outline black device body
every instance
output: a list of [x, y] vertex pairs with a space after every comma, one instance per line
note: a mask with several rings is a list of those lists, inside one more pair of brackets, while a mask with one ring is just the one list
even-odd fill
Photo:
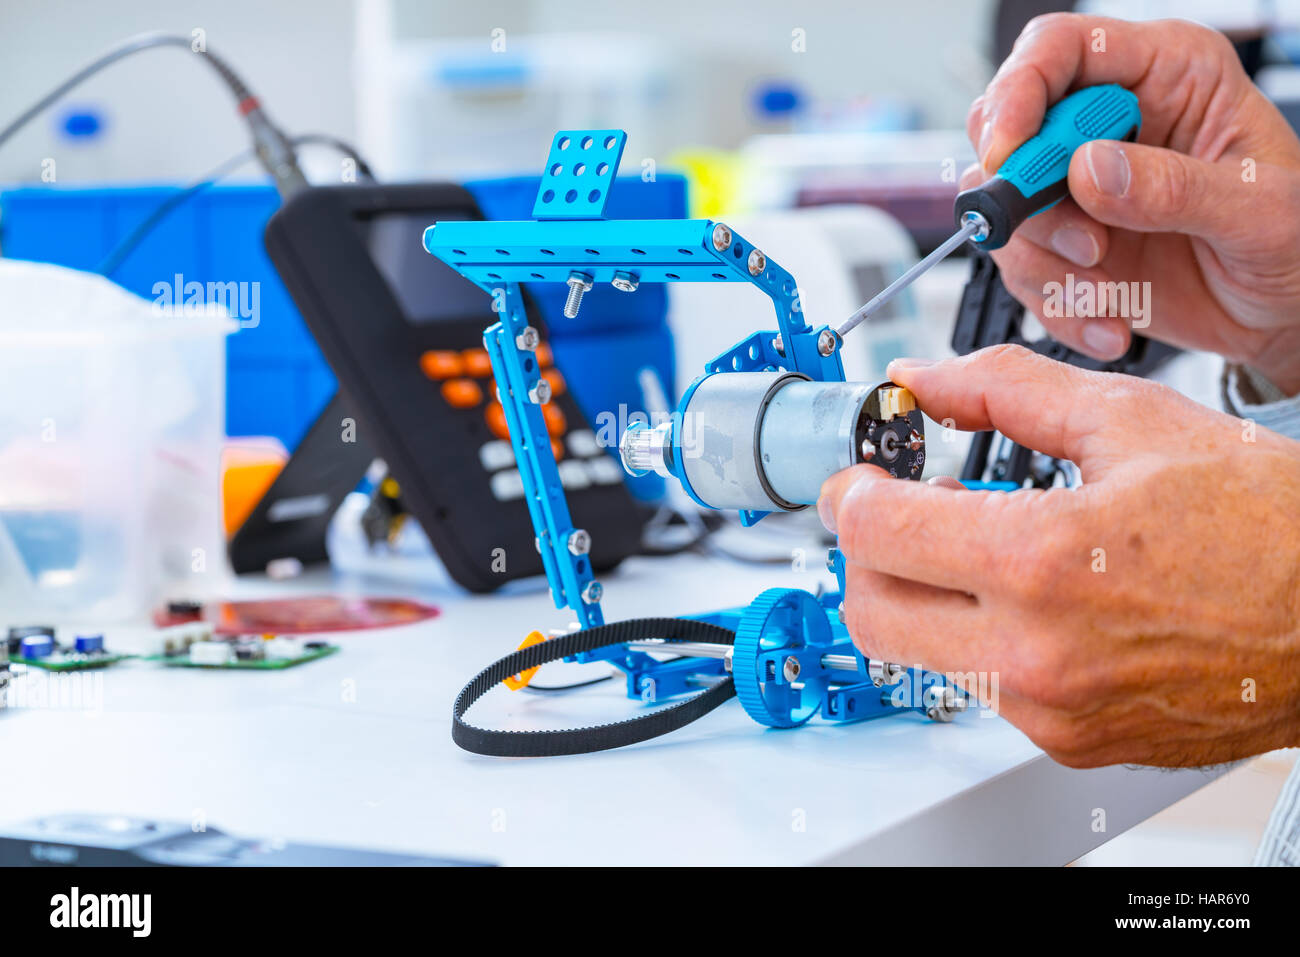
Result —
[[336, 393], [320, 412], [268, 490], [232, 536], [227, 546], [233, 569], [238, 573], [261, 571], [273, 560], [290, 556], [305, 564], [327, 561], [326, 534], [330, 519], [349, 492], [356, 488], [376, 454], [361, 438], [366, 430], [355, 424], [355, 442], [342, 441], [351, 413], [341, 395]]
[[[452, 578], [471, 591], [489, 591], [510, 580], [544, 573], [502, 416], [494, 416], [495, 388], [483, 349], [482, 332], [497, 320], [488, 294], [423, 250], [423, 229], [434, 222], [483, 218], [470, 192], [448, 183], [316, 187], [296, 194], [269, 220], [265, 236], [267, 252], [338, 380], [344, 404], [357, 414], [357, 438], [382, 458], [401, 488], [402, 503], [417, 518]], [[639, 549], [644, 515], [625, 486], [619, 465], [597, 441], [570, 391], [561, 385], [549, 406], [548, 419], [562, 424], [551, 431], [574, 524], [592, 532], [592, 567], [604, 571]], [[421, 359], [427, 356], [465, 359], [465, 371], [438, 380]], [[546, 337], [541, 321], [530, 321]], [[316, 423], [327, 431], [339, 425]]]
[[[1008, 291], [993, 260], [986, 253], [976, 252], [972, 255], [971, 275], [963, 291], [951, 341], [952, 348], [959, 356], [996, 344], [1019, 344], [1050, 358], [1085, 369], [1146, 376], [1178, 352], [1174, 347], [1134, 334], [1125, 355], [1113, 360], [1098, 360], [1077, 351], [1049, 336], [1032, 340], [1023, 333], [1025, 307]], [[1033, 450], [1016, 443], [1008, 443], [997, 460], [988, 461], [996, 433], [985, 431], [974, 434], [961, 476], [966, 481], [1009, 481], [1021, 484], [1031, 476]], [[1033, 476], [1034, 484], [1050, 484], [1051, 475]]]
[[187, 823], [121, 817], [103, 814], [57, 814], [12, 826], [0, 835], [0, 866], [163, 867], [217, 867], [224, 866], [287, 867], [318, 866], [480, 866], [484, 863], [411, 854], [239, 838], [213, 828], [196, 829]]

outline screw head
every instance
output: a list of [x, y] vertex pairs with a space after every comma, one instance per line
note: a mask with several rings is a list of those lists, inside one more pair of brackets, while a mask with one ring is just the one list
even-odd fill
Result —
[[798, 678], [801, 670], [800, 664], [797, 658], [793, 656], [788, 656], [783, 663], [783, 675], [787, 681], [793, 681]]
[[719, 223], [713, 228], [711, 239], [715, 250], [720, 251], [725, 251], [731, 246], [733, 237], [731, 230], [723, 224]]
[[766, 268], [766, 260], [765, 255], [760, 251], [755, 249], [750, 252], [747, 262], [748, 270], [751, 275], [756, 277], [763, 273]]
[[841, 602], [837, 609], [837, 615], [838, 621], [842, 624], [846, 623], [846, 613], [844, 604]]
[[531, 326], [526, 326], [516, 337], [516, 344], [519, 349], [526, 351], [535, 351], [540, 343], [540, 336], [537, 329]]
[[569, 552], [575, 556], [589, 554], [592, 542], [590, 534], [585, 529], [575, 529], [569, 534], [567, 545]]
[[818, 337], [817, 344], [819, 354], [825, 357], [829, 357], [835, 351], [838, 346], [838, 338], [835, 333], [828, 329], [821, 331]]
[[779, 355], [784, 356], [785, 354], [783, 338], [780, 334], [774, 337], [772, 344], [774, 351]]
[[926, 715], [931, 720], [939, 722], [951, 722], [957, 712], [965, 710], [966, 703], [964, 699], [958, 697], [953, 687], [949, 686], [932, 685], [926, 688], [923, 698], [923, 702], [926, 707]]
[[586, 585], [582, 592], [581, 596], [584, 602], [588, 604], [594, 604], [599, 602], [603, 595], [603, 587], [600, 582], [593, 580]]
[[623, 292], [635, 292], [639, 285], [637, 277], [632, 274], [627, 272], [620, 271], [615, 273], [611, 281], [611, 285], [616, 289]]
[[581, 286], [584, 291], [590, 291], [593, 287], [593, 281], [590, 275], [576, 271], [572, 271], [566, 281], [571, 286]]
[[539, 379], [528, 394], [530, 401], [539, 405], [548, 403], [552, 396], [552, 388], [549, 382], [545, 379]]

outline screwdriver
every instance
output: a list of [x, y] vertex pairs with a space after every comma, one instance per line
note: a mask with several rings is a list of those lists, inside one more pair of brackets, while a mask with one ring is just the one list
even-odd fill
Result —
[[1135, 94], [1113, 83], [1079, 89], [1048, 109], [1039, 132], [1016, 149], [986, 183], [958, 194], [954, 205], [958, 231], [844, 321], [834, 332], [841, 338], [895, 297], [931, 267], [969, 240], [985, 251], [1003, 247], [1021, 223], [1055, 205], [1068, 194], [1068, 169], [1074, 151], [1086, 142], [1097, 139], [1134, 140], [1142, 122]]

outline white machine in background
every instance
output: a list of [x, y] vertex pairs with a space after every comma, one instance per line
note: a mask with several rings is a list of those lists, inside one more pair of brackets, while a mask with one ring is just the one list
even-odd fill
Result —
[[[896, 220], [882, 211], [862, 206], [826, 206], [716, 217], [742, 234], [799, 279], [800, 301], [812, 325], [837, 321], [849, 315], [917, 260], [917, 249], [908, 233]], [[669, 323], [674, 336], [679, 394], [699, 373], [703, 361], [752, 331], [758, 314], [771, 311], [771, 303], [756, 290], [752, 290], [753, 309], [741, 307], [735, 285], [692, 283], [669, 284]], [[842, 356], [849, 381], [882, 380], [887, 361], [901, 355], [934, 353], [935, 348], [910, 289], [845, 340]]]
[[[458, 39], [412, 36], [399, 29], [395, 0], [363, 0], [358, 7], [354, 69], [358, 92], [357, 129], [371, 165], [386, 179], [479, 175], [510, 175], [537, 168], [537, 142], [548, 142], [555, 129], [618, 127], [632, 134], [642, 157], [662, 159], [690, 143], [736, 144], [755, 131], [751, 116], [738, 106], [752, 99], [751, 77], [763, 71], [746, 53], [721, 49], [707, 38], [664, 40], [636, 33], [569, 32], [527, 33], [499, 28], [487, 36]], [[698, 90], [709, 88], [711, 101], [726, 108], [699, 109]], [[639, 161], [626, 164], [627, 172], [642, 172]]]

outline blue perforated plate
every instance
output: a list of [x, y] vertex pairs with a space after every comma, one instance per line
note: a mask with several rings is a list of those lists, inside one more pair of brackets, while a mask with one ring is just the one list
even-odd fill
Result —
[[561, 130], [554, 137], [533, 210], [535, 219], [603, 219], [610, 188], [617, 170], [626, 141], [626, 132], [615, 129], [599, 130]]

